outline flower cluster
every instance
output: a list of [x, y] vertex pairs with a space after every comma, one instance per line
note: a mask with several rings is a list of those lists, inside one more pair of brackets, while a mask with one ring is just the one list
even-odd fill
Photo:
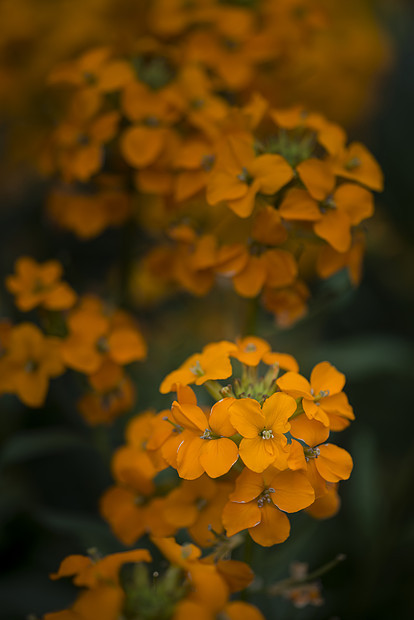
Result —
[[[84, 587], [83, 591], [69, 610], [46, 614], [43, 620], [71, 620], [76, 617], [80, 620], [96, 620], [98, 613], [101, 620], [115, 620], [120, 617], [131, 620], [138, 617], [147, 620], [155, 618], [177, 620], [188, 620], [196, 617], [211, 620], [221, 617], [229, 619], [264, 620], [264, 616], [256, 607], [246, 602], [230, 600], [230, 595], [246, 587], [253, 579], [254, 575], [247, 564], [232, 560], [220, 560], [215, 562], [213, 557], [201, 558], [201, 550], [193, 544], [178, 545], [172, 538], [152, 538], [154, 543], [169, 564], [162, 574], [154, 571], [152, 585], [145, 564], [152, 561], [150, 553], [145, 548], [111, 555], [106, 557], [70, 556], [63, 561], [57, 573], [50, 575], [52, 579], [72, 576], [75, 585]], [[129, 571], [120, 571], [125, 564], [131, 565]]]
[[49, 379], [63, 374], [67, 368], [86, 375], [88, 387], [77, 406], [89, 424], [109, 423], [117, 416], [129, 410], [135, 401], [134, 386], [124, 370], [125, 365], [145, 358], [147, 349], [145, 341], [134, 319], [125, 312], [108, 308], [99, 298], [92, 296], [78, 297], [71, 287], [61, 279], [62, 265], [55, 260], [40, 264], [30, 257], [21, 257], [16, 261], [15, 274], [6, 277], [6, 287], [13, 294], [17, 308], [25, 313], [37, 308], [46, 334], [34, 323], [25, 322], [13, 327], [5, 321], [1, 334], [0, 364], [1, 368], [0, 393], [14, 393], [28, 406], [39, 407], [44, 403], [48, 389]]
[[[118, 484], [103, 495], [101, 511], [120, 539], [127, 544], [133, 544], [145, 531], [154, 535], [171, 535], [186, 527], [192, 539], [203, 547], [219, 544], [245, 529], [257, 544], [268, 546], [282, 542], [289, 537], [290, 525], [287, 515], [304, 509], [317, 518], [329, 517], [338, 510], [337, 482], [350, 478], [352, 458], [345, 450], [327, 441], [331, 433], [346, 428], [355, 415], [343, 390], [346, 377], [327, 362], [321, 362], [313, 370], [309, 381], [298, 372], [297, 362], [292, 356], [271, 351], [269, 344], [260, 338], [248, 337], [233, 343], [224, 341], [207, 345], [201, 353], [193, 355], [178, 369], [166, 377], [161, 386], [161, 392], [176, 391], [177, 395], [170, 412], [146, 413], [134, 418], [127, 429], [127, 443], [114, 454], [113, 469]], [[190, 384], [204, 385], [217, 402], [209, 409], [200, 407]], [[218, 381], [230, 379], [233, 373], [231, 359], [242, 368], [242, 377], [223, 387]], [[157, 476], [161, 472], [169, 472], [175, 469], [182, 482], [170, 476]], [[263, 377], [259, 375], [259, 365], [268, 367]]]
[[121, 54], [109, 46], [97, 47], [51, 71], [49, 83], [70, 89], [65, 116], [50, 135], [41, 160], [41, 167], [59, 180], [49, 199], [49, 213], [59, 224], [87, 240], [110, 226], [121, 226], [134, 212], [148, 243], [137, 264], [140, 284], [154, 290], [154, 281], [163, 293], [183, 289], [195, 295], [205, 295], [216, 284], [229, 280], [237, 294], [251, 299], [261, 295], [264, 304], [282, 326], [290, 325], [305, 314], [312, 281], [348, 268], [352, 283], [359, 283], [365, 242], [360, 223], [373, 214], [372, 191], [382, 190], [382, 175], [377, 163], [361, 143], [348, 144], [344, 129], [302, 106], [287, 107], [275, 85], [271, 91], [261, 86], [270, 76], [277, 80], [279, 61], [285, 66], [316, 40], [316, 33], [326, 28], [329, 11], [323, 2], [296, 2], [224, 3], [213, 0], [190, 6], [161, 1], [151, 3], [144, 22], [148, 36], [138, 38], [131, 52]]

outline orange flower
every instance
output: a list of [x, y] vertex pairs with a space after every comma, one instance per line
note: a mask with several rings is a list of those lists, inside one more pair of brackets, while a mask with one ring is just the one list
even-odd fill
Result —
[[113, 486], [108, 489], [100, 499], [100, 512], [110, 525], [112, 530], [118, 539], [126, 545], [132, 545], [147, 532], [157, 536], [170, 536], [175, 534], [177, 528], [164, 518], [164, 510], [165, 502], [164, 498], [157, 498], [151, 499], [151, 495], [119, 486]]
[[328, 362], [321, 362], [312, 370], [310, 383], [298, 373], [288, 372], [278, 379], [277, 383], [280, 389], [295, 398], [302, 398], [302, 406], [307, 418], [317, 420], [333, 430], [341, 430], [349, 425], [349, 421], [354, 419], [353, 411], [346, 396], [342, 391], [345, 384], [345, 376]]
[[295, 400], [286, 394], [276, 393], [265, 400], [262, 406], [255, 400], [248, 398], [236, 400], [232, 403], [229, 410], [231, 422], [243, 438], [239, 447], [239, 454], [246, 466], [254, 472], [263, 472], [270, 464], [285, 466], [285, 449], [287, 442], [285, 435], [290, 429], [289, 418], [296, 410], [297, 406]]
[[257, 193], [271, 195], [277, 192], [293, 178], [293, 170], [281, 155], [264, 154], [256, 157], [253, 145], [253, 139], [250, 135], [240, 136], [228, 136], [221, 147], [216, 164], [213, 169], [207, 187], [207, 202], [212, 205], [225, 201], [232, 210], [240, 217], [245, 218], [250, 216], [255, 206], [255, 198]]
[[57, 261], [53, 260], [40, 264], [30, 257], [20, 257], [15, 264], [16, 274], [7, 277], [5, 282], [7, 289], [15, 295], [15, 302], [17, 307], [23, 311], [28, 311], [40, 305], [50, 310], [64, 310], [73, 306], [77, 298], [76, 294], [70, 286], [64, 282], [59, 281], [62, 275], [62, 265]]
[[104, 156], [104, 144], [109, 142], [117, 132], [120, 116], [117, 111], [110, 111], [91, 118], [69, 118], [56, 129], [53, 138], [53, 146], [55, 151], [55, 158], [66, 181], [78, 181], [85, 182], [102, 168]]
[[330, 197], [326, 195], [320, 198], [320, 205], [303, 190], [293, 189], [288, 193], [280, 206], [279, 212], [285, 220], [301, 220], [313, 222], [313, 229], [316, 234], [327, 241], [338, 252], [347, 252], [352, 244], [351, 227], [357, 225], [363, 220], [371, 216], [374, 210], [372, 194], [367, 190], [355, 184], [343, 183]]
[[263, 546], [269, 546], [282, 542], [288, 538], [290, 531], [289, 521], [284, 512], [296, 512], [312, 504], [315, 497], [313, 489], [305, 475], [299, 472], [289, 471], [279, 471], [273, 468], [269, 468], [261, 473], [256, 473], [245, 468], [237, 479], [235, 489], [229, 496], [230, 501], [226, 505], [223, 511], [223, 524], [229, 537], [247, 528], [254, 541]]
[[73, 369], [89, 374], [95, 373], [99, 368], [105, 359], [109, 358], [114, 362], [122, 365], [143, 359], [146, 355], [146, 345], [141, 334], [128, 316], [123, 313], [118, 312], [109, 317], [103, 312], [103, 305], [97, 298], [85, 297], [82, 301], [80, 307], [72, 311], [68, 319], [69, 336], [62, 342], [62, 356], [66, 364]]
[[272, 365], [277, 364], [283, 369], [297, 371], [299, 367], [297, 362], [292, 356], [288, 354], [272, 352], [269, 344], [263, 339], [253, 336], [246, 336], [245, 338], [236, 340], [238, 349], [230, 354], [231, 356], [248, 366], [257, 366], [262, 360], [265, 364]]
[[375, 191], [383, 191], [383, 177], [382, 172], [377, 162], [365, 146], [360, 143], [354, 142], [341, 152], [333, 161], [333, 168], [336, 175], [348, 179], [358, 182]]
[[228, 472], [238, 458], [238, 446], [229, 438], [237, 432], [229, 420], [229, 407], [233, 402], [233, 398], [225, 398], [214, 404], [208, 417], [196, 404], [195, 395], [190, 403], [186, 393], [186, 400], [181, 402], [173, 401], [171, 416], [172, 421], [184, 429], [177, 454], [177, 471], [181, 477], [190, 480], [197, 478], [205, 471], [212, 478], [218, 477]]
[[151, 562], [151, 557], [147, 549], [137, 549], [131, 551], [116, 553], [95, 561], [89, 556], [76, 555], [68, 556], [61, 564], [57, 572], [50, 575], [51, 580], [55, 580], [63, 577], [74, 576], [73, 581], [75, 585], [91, 588], [99, 586], [102, 581], [111, 582], [119, 586], [119, 570], [125, 563], [136, 562]]
[[1, 370], [0, 391], [17, 395], [23, 403], [31, 407], [40, 407], [44, 402], [48, 390], [49, 378], [58, 376], [64, 372], [64, 366], [60, 353], [60, 341], [55, 338], [45, 337], [35, 325], [28, 323], [23, 323], [12, 329], [9, 337], [7, 353], [0, 360]]
[[281, 289], [277, 289], [265, 288], [263, 301], [266, 308], [275, 315], [276, 322], [280, 327], [285, 328], [290, 326], [305, 315], [307, 310], [307, 301], [310, 296], [310, 292], [304, 281], [298, 280], [292, 286]]
[[210, 344], [204, 347], [202, 352], [194, 354], [178, 369], [169, 374], [163, 381], [160, 387], [160, 393], [167, 393], [171, 391], [175, 391], [177, 384], [187, 385], [193, 383], [197, 385], [201, 385], [207, 381], [212, 380], [228, 378], [232, 373], [231, 363], [229, 357], [231, 351], [236, 349], [236, 344], [226, 341]]
[[217, 483], [204, 475], [193, 481], [184, 480], [179, 487], [173, 490], [166, 498], [164, 505], [164, 519], [176, 529], [187, 528], [193, 540], [202, 547], [212, 546], [217, 540], [215, 533], [220, 534], [223, 530], [221, 519], [221, 512], [232, 488], [232, 484], [224, 483]]
[[93, 391], [86, 394], [78, 401], [77, 407], [87, 423], [91, 425], [104, 424], [109, 424], [120, 415], [126, 412], [133, 406], [135, 399], [135, 392], [134, 385], [131, 380], [123, 371], [122, 367], [109, 360], [105, 360], [97, 372], [89, 376], [89, 382]]

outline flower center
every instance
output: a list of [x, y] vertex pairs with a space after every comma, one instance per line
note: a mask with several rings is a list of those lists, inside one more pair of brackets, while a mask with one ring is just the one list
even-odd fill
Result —
[[346, 170], [351, 171], [357, 168], [361, 165], [361, 160], [357, 157], [353, 157], [347, 162], [346, 162], [345, 166], [344, 166]]
[[270, 493], [274, 493], [275, 489], [271, 487], [269, 487], [262, 492], [257, 501], [259, 508], [263, 507], [265, 503], [271, 503], [272, 501], [270, 497]]
[[190, 370], [194, 375], [199, 376], [203, 376], [205, 373], [200, 364], [199, 360], [197, 360], [194, 366], [190, 367]]
[[246, 167], [243, 167], [241, 173], [237, 175], [237, 179], [243, 183], [245, 183], [249, 185], [253, 180], [253, 178], [248, 171]]
[[308, 461], [311, 459], [315, 459], [320, 455], [320, 451], [319, 447], [312, 448], [310, 447], [308, 448], [304, 448], [304, 453], [306, 461]]
[[212, 432], [208, 429], [206, 428], [202, 435], [200, 437], [201, 439], [205, 439], [208, 440], [212, 439]]
[[270, 439], [274, 438], [273, 431], [270, 429], [263, 429], [260, 434], [260, 436], [264, 439]]

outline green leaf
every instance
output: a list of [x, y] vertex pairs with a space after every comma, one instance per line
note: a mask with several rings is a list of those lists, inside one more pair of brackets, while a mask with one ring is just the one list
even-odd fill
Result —
[[4, 444], [3, 448], [0, 454], [0, 467], [13, 465], [37, 458], [67, 450], [82, 449], [86, 449], [90, 447], [87, 441], [75, 434], [67, 431], [51, 428], [53, 429], [27, 431], [11, 437], [8, 442]]

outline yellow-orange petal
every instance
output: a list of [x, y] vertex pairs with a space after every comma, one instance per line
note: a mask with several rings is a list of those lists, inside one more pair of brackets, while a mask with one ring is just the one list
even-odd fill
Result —
[[310, 391], [311, 387], [308, 381], [301, 375], [295, 372], [289, 371], [277, 379], [277, 384], [281, 390], [290, 394], [295, 398], [302, 397], [306, 397], [311, 398], [312, 396]]
[[193, 480], [200, 477], [204, 473], [204, 469], [200, 462], [200, 452], [205, 440], [193, 435], [191, 439], [187, 435], [188, 431], [184, 431], [181, 436], [183, 440], [179, 447], [177, 455], [177, 470], [180, 477], [189, 480]]
[[281, 155], [273, 154], [266, 154], [256, 157], [249, 167], [249, 171], [258, 183], [260, 192], [269, 195], [276, 193], [293, 178], [293, 170], [286, 160]]
[[266, 280], [267, 270], [266, 264], [262, 257], [250, 256], [246, 266], [238, 273], [233, 278], [233, 284], [236, 291], [241, 296], [250, 298], [255, 297], [259, 294]]
[[238, 447], [233, 441], [227, 438], [219, 438], [221, 439], [205, 440], [200, 453], [199, 460], [206, 473], [212, 478], [216, 478], [228, 472], [238, 458]]
[[134, 167], [139, 168], [147, 166], [155, 161], [161, 152], [165, 141], [165, 129], [150, 128], [142, 126], [133, 126], [125, 131], [121, 138], [121, 152], [127, 163]]
[[243, 437], [254, 438], [265, 428], [265, 418], [259, 403], [256, 400], [248, 398], [242, 398], [234, 401], [229, 408], [230, 420], [233, 425]]
[[263, 475], [252, 471], [247, 468], [244, 468], [236, 480], [235, 488], [229, 495], [229, 499], [234, 502], [241, 503], [247, 503], [258, 497], [264, 489], [265, 485]]
[[312, 504], [315, 498], [315, 494], [312, 486], [308, 480], [305, 474], [297, 471], [290, 471], [286, 470], [271, 477], [268, 481], [269, 486], [275, 489], [274, 493], [270, 493], [270, 497], [272, 501], [279, 509], [289, 513], [296, 512]]
[[171, 417], [174, 422], [184, 428], [199, 434], [202, 434], [208, 426], [208, 424], [206, 416], [202, 409], [195, 405], [183, 403], [183, 404], [174, 401], [171, 410]]
[[108, 343], [111, 356], [114, 361], [122, 365], [145, 358], [147, 351], [146, 343], [140, 333], [136, 329], [120, 328], [114, 330], [108, 337]]
[[265, 618], [258, 608], [249, 603], [242, 601], [231, 601], [224, 607], [223, 612], [225, 614], [226, 620], [265, 620]]
[[324, 199], [333, 191], [335, 184], [335, 176], [332, 170], [332, 166], [329, 162], [323, 161], [313, 158], [304, 161], [299, 164], [296, 169], [301, 179], [312, 197], [319, 201]]
[[345, 375], [337, 370], [333, 365], [326, 361], [320, 363], [315, 366], [311, 373], [310, 382], [315, 395], [316, 396], [322, 391], [329, 392], [328, 396], [341, 392], [345, 384]]
[[339, 252], [346, 252], [350, 247], [352, 238], [350, 229], [351, 223], [349, 217], [346, 213], [336, 209], [332, 209], [327, 211], [320, 220], [314, 223], [314, 230], [317, 235], [328, 242], [333, 248]]
[[270, 546], [283, 542], [289, 537], [290, 531], [290, 522], [286, 515], [277, 508], [271, 504], [265, 503], [262, 508], [259, 508], [261, 520], [257, 526], [249, 528], [249, 534], [255, 542], [263, 546]]
[[333, 484], [328, 488], [328, 492], [324, 495], [315, 500], [313, 504], [306, 509], [306, 512], [316, 519], [326, 519], [335, 515], [339, 510], [341, 502], [336, 487], [337, 485]]
[[298, 267], [294, 256], [288, 251], [277, 249], [273, 249], [265, 252], [263, 257], [266, 267], [266, 286], [278, 288], [287, 286], [293, 283], [297, 276], [298, 272]]
[[274, 352], [269, 352], [264, 354], [262, 360], [265, 364], [270, 365], [278, 364], [280, 368], [294, 372], [298, 372], [299, 368], [299, 364], [293, 356], [289, 354]]
[[286, 220], [292, 220], [315, 221], [319, 220], [322, 216], [317, 202], [311, 197], [307, 191], [300, 189], [294, 188], [288, 191], [279, 208], [279, 212], [282, 218]]
[[256, 501], [245, 503], [228, 502], [223, 509], [222, 517], [223, 525], [226, 531], [228, 538], [241, 531], [255, 526], [260, 523], [261, 517], [261, 511]]
[[259, 435], [257, 435], [253, 438], [243, 438], [239, 446], [239, 454], [245, 465], [254, 472], [263, 472], [267, 467], [273, 463], [279, 454], [279, 442], [274, 438], [266, 439]]
[[225, 437], [229, 437], [236, 434], [236, 430], [230, 421], [229, 410], [235, 399], [233, 398], [224, 398], [213, 405], [209, 419], [209, 424], [210, 428], [215, 434], [224, 436]]
[[329, 435], [329, 427], [314, 419], [310, 419], [305, 415], [300, 415], [292, 420], [291, 421], [291, 427], [290, 431], [292, 436], [305, 442], [309, 446], [314, 447], [326, 441]]
[[265, 417], [265, 425], [267, 429], [272, 429], [274, 434], [280, 434], [288, 432], [290, 428], [289, 417], [296, 411], [297, 405], [295, 399], [290, 395], [280, 392], [276, 392], [266, 399], [262, 407], [262, 411]]
[[323, 479], [329, 482], [338, 482], [349, 478], [353, 467], [353, 461], [351, 455], [345, 450], [333, 444], [325, 444], [319, 447], [320, 454], [315, 461], [316, 468]]

